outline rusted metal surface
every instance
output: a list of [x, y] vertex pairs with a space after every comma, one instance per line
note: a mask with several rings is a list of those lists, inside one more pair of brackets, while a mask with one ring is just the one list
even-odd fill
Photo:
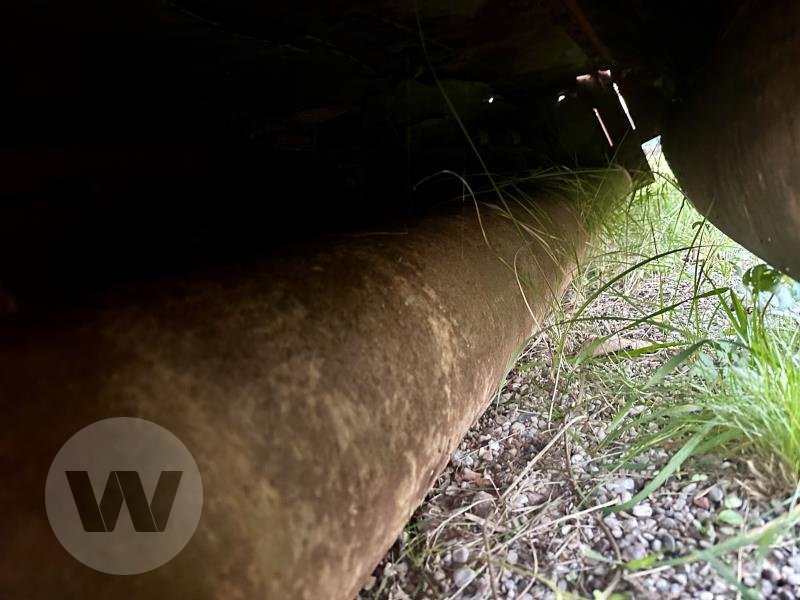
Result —
[[[0, 411], [9, 427], [0, 439], [4, 485], [0, 497], [4, 559], [0, 564], [0, 597], [13, 598], [87, 597], [118, 600], [137, 598], [345, 599], [353, 596], [425, 495], [461, 437], [488, 404], [509, 359], [536, 327], [569, 277], [587, 236], [572, 205], [562, 198], [538, 198], [552, 247], [542, 248], [494, 209], [482, 207], [482, 228], [471, 204], [453, 214], [431, 217], [398, 234], [340, 238], [274, 258], [118, 290], [77, 311], [45, 323], [7, 325], [0, 336]], [[160, 569], [123, 578], [91, 571], [69, 556], [49, 530], [43, 499], [45, 475], [58, 448], [75, 432], [98, 419], [131, 415], [154, 421], [176, 434], [194, 455], [202, 474], [205, 503], [199, 527], [184, 551]], [[610, 171], [600, 194], [625, 194], [631, 184], [626, 172]], [[532, 282], [525, 289], [529, 311], [518, 282]]]
[[595, 68], [610, 66], [614, 62], [611, 53], [602, 41], [593, 27], [590, 21], [576, 0], [548, 0], [548, 4], [552, 12], [554, 20], [560, 23], [565, 30], [587, 55]]
[[796, 278], [800, 275], [800, 119], [798, 111], [800, 88], [797, 66], [800, 62], [800, 3], [770, 2], [750, 3], [731, 27], [711, 58], [697, 74], [663, 134], [664, 149], [672, 168], [694, 204], [719, 228], [759, 256]]

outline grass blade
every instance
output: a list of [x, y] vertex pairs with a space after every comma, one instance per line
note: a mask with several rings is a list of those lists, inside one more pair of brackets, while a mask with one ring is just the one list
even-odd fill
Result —
[[658, 368], [645, 385], [644, 389], [649, 388], [661, 382], [666, 376], [692, 357], [702, 346], [716, 344], [712, 339], [704, 339], [690, 345], [690, 346], [673, 356]]
[[711, 429], [711, 424], [708, 424], [692, 436], [647, 485], [629, 501], [615, 506], [609, 507], [608, 512], [616, 512], [628, 510], [649, 496], [657, 489], [673, 474], [678, 470], [685, 460], [689, 458]]

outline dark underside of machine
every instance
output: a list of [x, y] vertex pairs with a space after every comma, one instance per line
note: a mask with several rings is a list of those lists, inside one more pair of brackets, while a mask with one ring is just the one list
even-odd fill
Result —
[[[734, 0], [657, 2], [592, 0], [476, 0], [472, 2], [270, 2], [202, 0], [115, 2], [53, 2], [33, 0], [10, 5], [3, 20], [0, 143], [2, 177], [0, 281], [15, 305], [33, 308], [114, 283], [268, 250], [271, 245], [321, 234], [401, 222], [462, 191], [459, 181], [442, 177], [415, 188], [423, 178], [445, 170], [467, 176], [488, 170], [509, 175], [555, 166], [592, 167], [617, 162], [632, 169], [644, 169], [638, 144], [659, 134], [677, 103], [744, 3]], [[614, 86], [624, 95], [637, 128], [633, 131], [621, 108]]]

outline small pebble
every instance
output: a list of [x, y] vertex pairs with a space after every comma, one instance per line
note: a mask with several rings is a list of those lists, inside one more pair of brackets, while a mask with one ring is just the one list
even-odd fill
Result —
[[708, 521], [711, 517], [711, 511], [700, 509], [695, 512], [695, 518], [702, 523]]
[[666, 517], [660, 520], [660, 526], [664, 528], [665, 529], [674, 529], [677, 525], [676, 521], [672, 518], [668, 517]]
[[796, 572], [800, 573], [800, 554], [796, 554], [789, 557], [787, 562], [790, 567]]
[[768, 566], [763, 569], [761, 575], [762, 580], [768, 581], [772, 583], [776, 583], [780, 578], [780, 574], [777, 570], [773, 568]]
[[464, 547], [459, 547], [452, 552], [452, 562], [462, 564], [468, 562], [470, 553], [468, 549]]
[[635, 488], [635, 483], [633, 479], [629, 478], [621, 478], [607, 483], [605, 487], [610, 491], [614, 493], [618, 493], [622, 491], [633, 491]]
[[662, 547], [662, 542], [660, 539], [656, 538], [652, 540], [650, 545], [652, 550], [655, 552], [660, 552]]
[[675, 548], [678, 548], [674, 537], [667, 533], [665, 534], [661, 536], [661, 543], [665, 551], [670, 552], [675, 552]]
[[722, 489], [718, 486], [714, 485], [707, 491], [707, 496], [711, 502], [717, 503], [721, 502], [723, 498], [723, 494]]
[[454, 584], [458, 589], [467, 585], [474, 579], [475, 575], [475, 571], [468, 567], [462, 567], [455, 571], [453, 575], [453, 580]]
[[623, 550], [623, 553], [628, 560], [641, 560], [647, 556], [647, 551], [643, 545], [639, 544], [633, 544]]
[[494, 507], [494, 496], [484, 491], [480, 491], [473, 496], [472, 503], [478, 503], [472, 507], [471, 512], [477, 516], [484, 518], [488, 516], [492, 511]]

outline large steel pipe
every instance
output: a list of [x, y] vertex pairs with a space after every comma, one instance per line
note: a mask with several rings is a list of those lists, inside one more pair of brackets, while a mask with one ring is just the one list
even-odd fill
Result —
[[800, 275], [800, 112], [800, 79], [796, 70], [800, 59], [800, 2], [749, 2], [728, 30], [713, 54], [688, 85], [664, 132], [664, 149], [670, 164], [680, 183], [700, 212], [726, 233], [750, 250], [796, 278]]
[[[587, 235], [573, 202], [553, 195], [535, 198], [535, 212], [517, 211], [517, 224], [497, 209], [482, 206], [480, 225], [471, 203], [451, 214], [430, 217], [399, 234], [342, 237], [278, 257], [119, 290], [56, 320], [5, 325], [0, 343], [0, 406], [5, 430], [0, 440], [4, 481], [0, 497], [3, 555], [0, 565], [0, 598], [115, 598], [335, 599], [352, 597], [424, 497], [464, 432], [478, 417], [497, 388], [508, 361], [546, 313], [570, 275]], [[169, 429], [188, 447], [200, 467], [205, 499], [198, 528], [185, 549], [163, 567], [138, 575], [118, 576], [93, 571], [69, 556], [51, 532], [44, 506], [44, 482], [53, 457], [73, 433], [100, 419], [123, 416], [142, 417]], [[626, 172], [610, 171], [601, 184], [580, 187], [588, 202], [627, 193], [630, 183]], [[547, 248], [526, 231], [526, 226], [540, 229]]]

